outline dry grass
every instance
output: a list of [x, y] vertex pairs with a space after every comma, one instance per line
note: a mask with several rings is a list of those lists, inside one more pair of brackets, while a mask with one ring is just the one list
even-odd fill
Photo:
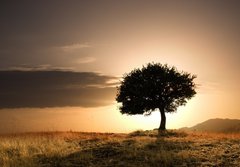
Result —
[[129, 134], [97, 133], [60, 132], [38, 133], [30, 133], [4, 136], [0, 136], [0, 166], [5, 167], [86, 167], [90, 166], [95, 167], [103, 166], [132, 167], [137, 166], [141, 167], [176, 166], [240, 166], [240, 134], [219, 134], [209, 133], [191, 132], [171, 131], [158, 133], [158, 131], [137, 131]]

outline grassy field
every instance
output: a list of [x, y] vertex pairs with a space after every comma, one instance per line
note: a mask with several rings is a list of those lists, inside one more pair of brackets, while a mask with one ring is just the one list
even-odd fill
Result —
[[148, 167], [193, 166], [224, 166], [228, 167], [235, 166], [240, 166], [240, 134], [220, 134], [193, 132], [186, 132], [170, 130], [171, 131], [158, 133], [158, 131], [138, 131], [128, 134], [102, 133], [59, 132], [25, 133], [26, 134], [4, 135], [0, 136], [0, 166], [3, 167], [91, 167], [111, 166], [116, 167]]

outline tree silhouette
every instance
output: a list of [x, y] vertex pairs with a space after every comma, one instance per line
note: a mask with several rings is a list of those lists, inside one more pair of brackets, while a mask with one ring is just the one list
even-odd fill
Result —
[[160, 111], [161, 119], [159, 130], [166, 130], [166, 119], [165, 112], [175, 112], [179, 106], [187, 104], [187, 100], [191, 99], [196, 93], [195, 89], [196, 85], [193, 81], [197, 76], [186, 72], [179, 72], [175, 67], [171, 67], [167, 65], [168, 64], [163, 65], [159, 63], [150, 63], [146, 65], [148, 66], [143, 66], [142, 69], [135, 69], [129, 73], [124, 75], [123, 79], [120, 86], [118, 87], [116, 101], [122, 103], [119, 109], [122, 114], [126, 114], [131, 115], [140, 114], [149, 115], [157, 109]]

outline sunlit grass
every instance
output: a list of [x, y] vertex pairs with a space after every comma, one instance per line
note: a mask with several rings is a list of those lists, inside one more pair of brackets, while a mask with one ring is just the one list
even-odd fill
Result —
[[0, 166], [5, 167], [49, 167], [56, 166], [60, 167], [71, 166], [147, 166], [230, 166], [237, 166], [240, 162], [240, 133], [229, 134], [194, 132], [186, 132], [175, 130], [171, 130], [166, 132], [150, 131], [143, 131], [139, 130], [128, 134], [100, 133], [57, 132], [28, 133], [12, 135], [4, 135], [0, 136]]

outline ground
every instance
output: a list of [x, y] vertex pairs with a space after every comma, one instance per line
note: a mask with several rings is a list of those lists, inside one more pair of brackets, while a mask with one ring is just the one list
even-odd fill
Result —
[[224, 166], [229, 167], [234, 166], [240, 166], [240, 134], [223, 134], [196, 132], [185, 132], [177, 130], [171, 130], [164, 132], [152, 131], [136, 131], [128, 134], [112, 133], [94, 133], [72, 132], [52, 132], [30, 133], [7, 135], [0, 136], [0, 166], [5, 167], [103, 167], [151, 167], [167, 167], [176, 166], [180, 167], [189, 166], [207, 166], [211, 167], [216, 166]]

